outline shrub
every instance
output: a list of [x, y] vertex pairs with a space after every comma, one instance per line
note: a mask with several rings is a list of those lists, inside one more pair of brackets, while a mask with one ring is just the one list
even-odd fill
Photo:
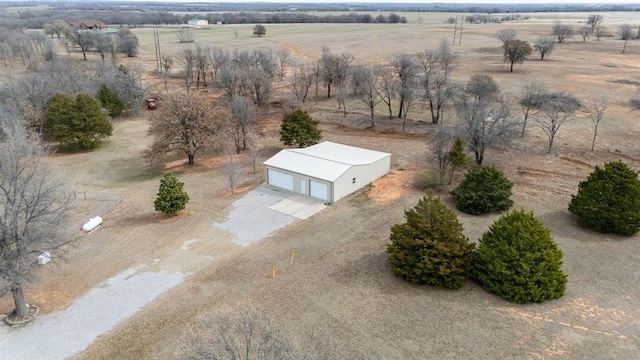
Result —
[[317, 128], [318, 122], [313, 120], [305, 110], [297, 109], [290, 113], [285, 114], [281, 126], [280, 135], [280, 139], [286, 146], [295, 146], [304, 147], [316, 144], [321, 140], [321, 131]]
[[441, 192], [446, 190], [447, 186], [447, 181], [438, 175], [430, 173], [417, 173], [414, 177], [413, 181], [416, 187], [420, 190], [432, 190], [436, 192]]
[[454, 212], [441, 202], [437, 196], [428, 195], [419, 201], [415, 208], [405, 211], [406, 223], [394, 225], [391, 229], [391, 243], [387, 249], [394, 274], [412, 283], [434, 285], [453, 289], [458, 288], [462, 285], [470, 268], [471, 258], [471, 252], [474, 247], [463, 234], [463, 227], [458, 221]]
[[47, 135], [54, 139], [64, 146], [75, 147], [81, 149], [89, 149], [94, 148], [98, 145], [100, 141], [112, 135], [113, 127], [107, 115], [103, 112], [102, 107], [99, 101], [90, 95], [85, 93], [80, 93], [76, 95], [57, 93], [50, 99], [46, 112], [45, 110], [44, 128]]
[[507, 210], [514, 204], [510, 198], [512, 191], [512, 183], [497, 169], [493, 167], [473, 167], [465, 176], [460, 185], [451, 192], [456, 203], [457, 208], [466, 213], [477, 215], [491, 212]]
[[606, 163], [603, 168], [597, 166], [587, 179], [579, 184], [577, 194], [572, 196], [568, 209], [576, 217], [578, 225], [601, 233], [610, 233], [628, 236], [636, 234], [640, 229], [640, 182], [638, 178], [638, 173], [622, 162], [618, 161]]
[[155, 210], [166, 214], [173, 215], [184, 209], [189, 200], [189, 196], [183, 189], [184, 183], [179, 181], [170, 171], [160, 181], [160, 185], [156, 200], [154, 202], [154, 206]]
[[561, 269], [563, 253], [554, 242], [548, 229], [530, 212], [523, 210], [508, 212], [493, 223], [488, 231], [484, 233], [479, 245], [473, 252], [473, 268], [472, 273], [475, 280], [487, 290], [509, 301], [517, 303], [534, 303], [563, 297], [567, 280]]
[[634, 95], [630, 100], [631, 105], [636, 109], [640, 110], [640, 93], [638, 93]]
[[100, 102], [103, 107], [109, 112], [109, 116], [113, 118], [120, 116], [123, 110], [123, 105], [122, 103], [106, 84], [102, 84], [98, 92], [96, 97]]

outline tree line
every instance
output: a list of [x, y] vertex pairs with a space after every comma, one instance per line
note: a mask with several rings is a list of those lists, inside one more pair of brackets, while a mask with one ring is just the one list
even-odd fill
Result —
[[318, 15], [294, 12], [262, 13], [258, 12], [193, 13], [181, 14], [166, 12], [149, 12], [114, 10], [84, 11], [31, 10], [20, 13], [17, 17], [13, 15], [0, 13], [0, 26], [12, 29], [37, 29], [41, 28], [52, 19], [60, 20], [69, 23], [77, 20], [89, 18], [99, 20], [113, 26], [126, 26], [133, 27], [147, 25], [177, 25], [184, 24], [195, 17], [199, 19], [207, 20], [211, 23], [236, 24], [253, 24], [257, 23], [274, 24], [297, 23], [383, 23], [396, 24], [408, 22], [406, 17], [393, 13], [372, 15], [355, 13]]

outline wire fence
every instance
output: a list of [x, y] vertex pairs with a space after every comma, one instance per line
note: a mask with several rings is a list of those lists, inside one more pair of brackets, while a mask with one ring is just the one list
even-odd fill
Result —
[[108, 193], [104, 192], [96, 193], [81, 191], [69, 191], [64, 193], [66, 199], [67, 198], [74, 200], [102, 201], [111, 202], [122, 202], [122, 193]]

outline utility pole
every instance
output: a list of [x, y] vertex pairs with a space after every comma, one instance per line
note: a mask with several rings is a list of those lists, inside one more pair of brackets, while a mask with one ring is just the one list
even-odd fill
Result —
[[458, 19], [458, 15], [456, 15], [456, 19], [454, 25], [454, 29], [453, 40], [452, 45], [455, 45], [456, 35], [457, 35]]
[[458, 45], [461, 45], [462, 35], [463, 26], [464, 22], [464, 15], [465, 14], [461, 15], [461, 21], [459, 35], [459, 41]]

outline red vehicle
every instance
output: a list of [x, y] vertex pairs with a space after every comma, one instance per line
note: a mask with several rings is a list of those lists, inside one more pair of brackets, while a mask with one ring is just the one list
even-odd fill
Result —
[[156, 110], [157, 108], [157, 103], [155, 98], [150, 98], [146, 100], [147, 108], [149, 110]]

